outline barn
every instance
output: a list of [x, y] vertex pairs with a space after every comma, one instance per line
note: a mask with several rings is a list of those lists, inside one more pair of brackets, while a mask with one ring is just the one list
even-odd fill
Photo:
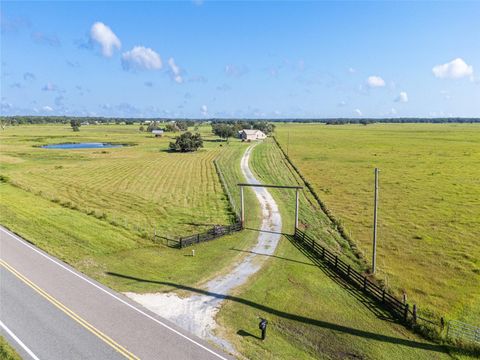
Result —
[[253, 129], [244, 129], [240, 131], [239, 131], [238, 135], [240, 136], [238, 137], [244, 141], [246, 141], [261, 140], [267, 138], [266, 134], [259, 130]]
[[164, 132], [164, 130], [159, 129], [157, 130], [152, 130], [152, 134], [156, 136], [154, 137], [162, 137]]

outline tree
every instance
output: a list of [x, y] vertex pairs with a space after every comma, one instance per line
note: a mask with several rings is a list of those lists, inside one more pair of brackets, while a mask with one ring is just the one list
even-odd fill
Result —
[[145, 132], [145, 129], [143, 125], [142, 124], [139, 128], [139, 131], [143, 132], [144, 130]]
[[177, 121], [175, 124], [177, 128], [181, 131], [186, 131], [188, 130], [189, 122], [185, 121]]
[[164, 131], [167, 132], [175, 132], [179, 131], [179, 129], [175, 123], [169, 123], [165, 125], [165, 127]]
[[186, 132], [181, 135], [177, 137], [175, 142], [170, 142], [169, 146], [171, 150], [175, 151], [184, 152], [189, 152], [196, 151], [203, 146], [203, 141], [199, 133], [192, 134], [191, 132]]
[[222, 124], [216, 123], [218, 124], [212, 124], [212, 130], [214, 134], [227, 141], [228, 141], [228, 138], [234, 136], [235, 132], [235, 127], [232, 125], [226, 124]]
[[73, 131], [78, 132], [76, 131], [80, 131], [81, 121], [82, 120], [76, 119], [72, 119], [70, 120], [70, 124], [71, 126]]
[[152, 132], [153, 130], [157, 130], [159, 129], [158, 124], [156, 121], [151, 121], [153, 122], [150, 122], [147, 128], [147, 132]]

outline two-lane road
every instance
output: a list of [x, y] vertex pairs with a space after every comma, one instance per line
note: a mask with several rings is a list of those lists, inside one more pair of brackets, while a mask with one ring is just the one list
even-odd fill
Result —
[[228, 359], [232, 357], [222, 353], [200, 339], [180, 329], [168, 321], [150, 312], [137, 304], [80, 273], [64, 263], [38, 249], [0, 226], [0, 331], [25, 359], [122, 359], [127, 358], [138, 359]]

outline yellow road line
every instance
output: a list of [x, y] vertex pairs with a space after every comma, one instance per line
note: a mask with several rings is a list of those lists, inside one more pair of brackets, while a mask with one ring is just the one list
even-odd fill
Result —
[[0, 264], [27, 285], [33, 289], [43, 297], [67, 315], [92, 333], [98, 337], [117, 351], [129, 359], [139, 360], [139, 358], [109, 337], [97, 329], [71, 310], [28, 279], [3, 260], [0, 258]]

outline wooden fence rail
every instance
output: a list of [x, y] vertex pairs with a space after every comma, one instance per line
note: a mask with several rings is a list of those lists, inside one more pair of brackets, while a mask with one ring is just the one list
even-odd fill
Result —
[[409, 321], [409, 305], [398, 299], [376, 284], [371, 281], [364, 275], [358, 272], [339, 258], [338, 256], [319, 244], [315, 239], [296, 227], [294, 236], [295, 240], [307, 247], [314, 256], [323, 260], [340, 275], [358, 288], [362, 290], [380, 303], [396, 317], [406, 322]]
[[231, 233], [242, 230], [242, 226], [240, 222], [237, 222], [231, 225], [220, 226], [220, 225], [214, 227], [206, 232], [188, 236], [186, 237], [181, 237], [179, 240], [179, 247], [182, 248], [195, 244], [212, 240]]

